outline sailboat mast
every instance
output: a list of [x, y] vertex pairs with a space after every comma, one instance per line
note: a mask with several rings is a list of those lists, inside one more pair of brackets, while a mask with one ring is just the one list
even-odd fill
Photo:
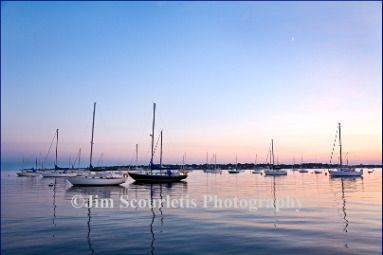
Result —
[[138, 144], [136, 144], [136, 170], [138, 167]]
[[272, 163], [274, 167], [274, 157], [273, 144], [273, 138], [272, 141]]
[[152, 136], [151, 147], [151, 158], [150, 163], [151, 167], [153, 165], [154, 147], [154, 136], [155, 120], [155, 115], [156, 103], [153, 103], [153, 116], [152, 131], [151, 138]]
[[214, 155], [215, 161], [215, 165], [214, 169], [218, 168], [216, 166], [217, 162], [216, 164], [217, 160], [216, 159], [216, 154]]
[[80, 171], [80, 167], [81, 155], [81, 148], [79, 148], [79, 160], [78, 167]]
[[56, 167], [58, 163], [57, 160], [58, 146], [58, 130], [60, 129], [56, 129], [56, 137], [57, 135], [56, 139], [57, 137], [56, 144], [56, 154], [55, 167]]
[[163, 131], [162, 129], [160, 135], [161, 139], [160, 137], [161, 142], [160, 151], [160, 166], [162, 169], [162, 146], [163, 148], [162, 144], [163, 146], [162, 140], [163, 142], [162, 136], [163, 138]]
[[92, 129], [91, 147], [90, 158], [90, 169], [92, 169], [93, 168], [92, 163], [93, 146], [94, 132], [95, 115], [96, 106], [96, 102], [94, 102], [93, 120]]
[[342, 168], [342, 149], [341, 134], [341, 123], [338, 123], [339, 129], [339, 137], [340, 151], [340, 165]]

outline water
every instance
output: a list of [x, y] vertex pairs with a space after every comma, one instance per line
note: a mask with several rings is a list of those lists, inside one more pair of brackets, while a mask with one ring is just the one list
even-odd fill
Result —
[[[38, 178], [18, 177], [14, 171], [1, 172], [1, 254], [220, 254], [377, 254], [382, 252], [382, 170], [377, 168], [371, 175], [365, 169], [364, 178], [330, 178], [324, 174], [289, 172], [287, 176], [270, 177], [245, 171], [238, 174], [228, 174], [226, 170], [219, 174], [207, 174], [200, 171], [191, 172], [185, 182], [170, 184], [135, 184], [130, 178], [125, 185], [114, 187], [73, 187], [63, 178]], [[71, 203], [76, 195], [75, 206], [84, 202], [84, 207], [76, 208]], [[126, 201], [132, 202], [139, 208], [126, 207]], [[86, 208], [87, 202], [92, 197], [92, 208]], [[52, 187], [47, 186], [55, 181], [56, 185]]]

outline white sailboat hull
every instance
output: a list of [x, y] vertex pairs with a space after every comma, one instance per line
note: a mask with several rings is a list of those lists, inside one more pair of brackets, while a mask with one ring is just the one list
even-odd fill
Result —
[[119, 185], [125, 183], [127, 179], [122, 177], [106, 178], [97, 177], [89, 176], [76, 176], [74, 177], [68, 177], [67, 179], [72, 185], [79, 186], [100, 186]]
[[73, 172], [63, 173], [65, 172], [46, 172], [42, 173], [42, 176], [45, 177], [72, 177], [77, 176], [77, 173]]
[[339, 169], [337, 170], [329, 170], [329, 172], [330, 176], [339, 177], [356, 176], [361, 176], [363, 175], [363, 171], [358, 172], [360, 171], [350, 170]]
[[35, 177], [40, 176], [40, 173], [33, 173], [25, 172], [21, 172], [16, 174], [20, 177]]

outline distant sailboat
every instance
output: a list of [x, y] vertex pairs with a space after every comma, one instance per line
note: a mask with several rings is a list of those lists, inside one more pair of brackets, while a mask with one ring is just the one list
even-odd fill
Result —
[[47, 170], [43, 172], [42, 171], [42, 176], [45, 177], [66, 177], [75, 176], [78, 174], [72, 170], [71, 172], [68, 168], [59, 168], [58, 165], [57, 155], [58, 153], [58, 133], [59, 129], [56, 129], [56, 151], [55, 166], [55, 170]]
[[272, 164], [270, 163], [270, 170], [266, 170], [265, 173], [266, 177], [267, 175], [274, 176], [287, 175], [287, 171], [283, 170], [281, 170], [281, 168], [274, 165], [274, 157], [273, 142], [273, 138], [271, 141], [271, 150], [270, 161], [272, 157]]
[[254, 167], [254, 170], [251, 172], [254, 174], [258, 174], [262, 173], [261, 170], [261, 168], [257, 167], [257, 153], [256, 155]]
[[[214, 163], [214, 167], [212, 168], [207, 167], [207, 169], [202, 170], [206, 173], [220, 173], [221, 171], [222, 170], [218, 167], [217, 166], [216, 158], [216, 154], [213, 155]], [[207, 166], [209, 166], [208, 162], [207, 161]]]
[[[72, 185], [81, 186], [102, 186], [115, 185], [119, 185], [126, 182], [126, 178], [123, 177], [114, 173], [115, 172], [108, 172], [92, 173], [90, 172], [84, 175], [69, 177], [67, 179]], [[93, 170], [92, 161], [93, 143], [94, 131], [95, 113], [96, 107], [96, 103], [94, 103], [93, 119], [92, 130], [91, 149], [90, 156], [90, 163], [89, 170], [91, 171]]]
[[233, 174], [238, 174], [240, 172], [238, 168], [237, 157], [236, 155], [236, 167], [228, 170], [228, 173]]
[[301, 163], [299, 172], [302, 173], [308, 173], [308, 170], [304, 168], [302, 168], [303, 164], [303, 153], [301, 153]]
[[[359, 171], [357, 171], [356, 172], [355, 167], [343, 166], [342, 161], [342, 151], [341, 132], [341, 123], [338, 123], [338, 129], [340, 154], [339, 161], [340, 159], [340, 164], [338, 169], [336, 170], [329, 170], [329, 173], [331, 177], [340, 177], [355, 176], [362, 176], [363, 174], [363, 170]], [[330, 163], [331, 165], [331, 160]]]
[[[20, 177], [35, 177], [40, 176], [40, 172], [37, 171], [37, 157], [36, 159], [36, 168], [27, 169], [22, 169], [22, 171], [21, 172], [17, 172], [17, 175]], [[23, 166], [21, 167], [23, 168]]]
[[293, 157], [293, 162], [292, 171], [297, 171], [300, 169], [295, 168], [295, 157]]
[[[168, 168], [162, 166], [162, 130], [161, 133], [161, 153], [160, 166], [156, 166], [153, 164], [154, 150], [154, 137], [155, 119], [155, 115], [156, 105], [154, 102], [153, 107], [153, 121], [152, 125], [151, 144], [151, 154], [150, 167], [149, 165], [150, 170], [148, 171], [140, 170], [142, 171], [128, 171], [131, 178], [138, 182], [150, 182], [148, 183], [157, 182], [177, 182], [187, 178], [187, 172], [180, 169], [176, 169]], [[176, 172], [172, 171], [174, 170], [179, 170]]]

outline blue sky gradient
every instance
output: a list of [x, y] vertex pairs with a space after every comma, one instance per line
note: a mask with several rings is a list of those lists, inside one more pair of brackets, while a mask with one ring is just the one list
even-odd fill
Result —
[[[140, 147], [139, 163], [147, 163], [150, 137], [152, 102], [157, 102], [158, 116], [156, 133], [164, 128], [164, 163], [180, 163], [185, 152], [189, 163], [206, 163], [206, 152], [217, 155], [218, 163], [233, 163], [237, 154], [239, 162], [253, 162], [256, 154], [260, 163], [265, 161], [271, 138], [275, 140], [276, 152], [281, 163], [292, 163], [294, 156], [298, 163], [303, 152], [305, 162], [329, 162], [337, 122], [342, 122], [344, 150], [349, 153], [350, 164], [367, 163], [382, 164], [382, 2], [100, 2], [92, 2], [1, 2], [1, 156], [2, 168], [21, 167], [22, 160], [32, 166], [36, 157], [45, 158], [56, 128], [60, 129], [59, 162], [65, 167], [81, 147], [82, 153], [82, 166], [88, 165], [93, 104], [97, 101], [94, 156], [96, 163], [103, 152], [102, 164], [130, 164], [134, 155], [136, 142]], [[52, 150], [47, 157], [47, 164], [53, 165], [54, 155]]]

